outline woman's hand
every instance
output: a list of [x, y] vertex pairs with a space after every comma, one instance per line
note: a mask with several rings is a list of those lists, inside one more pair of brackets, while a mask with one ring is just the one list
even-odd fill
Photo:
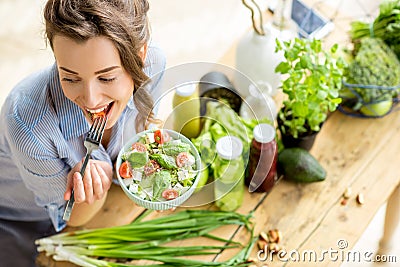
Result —
[[110, 187], [112, 182], [112, 172], [113, 174], [112, 166], [107, 163], [103, 161], [95, 160], [90, 159], [87, 165], [83, 179], [79, 172], [81, 168], [83, 161], [79, 162], [70, 172], [68, 175], [67, 183], [67, 187], [64, 196], [64, 200], [69, 200], [71, 196], [72, 188], [74, 189], [74, 197], [76, 203], [84, 203], [91, 204], [98, 200], [102, 199], [106, 194]]

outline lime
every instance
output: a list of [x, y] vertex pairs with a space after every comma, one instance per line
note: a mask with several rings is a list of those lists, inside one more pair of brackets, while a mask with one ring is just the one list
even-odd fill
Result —
[[218, 201], [219, 203], [220, 210], [225, 211], [232, 211], [236, 210], [239, 206], [238, 200], [236, 198], [230, 197], [228, 198], [222, 199]]
[[369, 104], [362, 106], [360, 110], [362, 114], [369, 116], [382, 116], [388, 113], [390, 110], [392, 106], [392, 100], [384, 100], [386, 101], [381, 101], [376, 103], [370, 104]]

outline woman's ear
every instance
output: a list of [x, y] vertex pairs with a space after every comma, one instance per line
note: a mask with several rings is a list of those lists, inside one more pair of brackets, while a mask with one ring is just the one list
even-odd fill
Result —
[[146, 42], [141, 48], [139, 51], [139, 55], [141, 58], [143, 62], [145, 62], [147, 53], [147, 50], [148, 46]]

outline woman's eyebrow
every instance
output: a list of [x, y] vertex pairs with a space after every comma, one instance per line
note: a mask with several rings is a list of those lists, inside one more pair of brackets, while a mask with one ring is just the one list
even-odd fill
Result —
[[[121, 68], [118, 66], [112, 66], [95, 72], [96, 75], [108, 72], [117, 68]], [[79, 73], [64, 67], [61, 67], [59, 68], [69, 73], [73, 74], [78, 75]]]
[[105, 73], [115, 69], [117, 68], [121, 68], [118, 66], [110, 66], [112, 67], [108, 67], [106, 68], [95, 72], [96, 75], [99, 74]]
[[58, 67], [61, 69], [69, 73], [78, 75], [78, 73], [74, 71], [68, 69], [64, 67]]

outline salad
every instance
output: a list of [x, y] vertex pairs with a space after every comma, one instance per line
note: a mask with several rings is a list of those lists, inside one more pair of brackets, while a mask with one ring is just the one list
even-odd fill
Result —
[[193, 184], [197, 173], [195, 159], [191, 152], [191, 146], [179, 139], [174, 139], [165, 131], [159, 129], [142, 134], [138, 141], [134, 142], [128, 150], [122, 153], [121, 160], [121, 164], [118, 171], [123, 182], [127, 189], [141, 199], [151, 201], [166, 201], [175, 199], [185, 193]]

